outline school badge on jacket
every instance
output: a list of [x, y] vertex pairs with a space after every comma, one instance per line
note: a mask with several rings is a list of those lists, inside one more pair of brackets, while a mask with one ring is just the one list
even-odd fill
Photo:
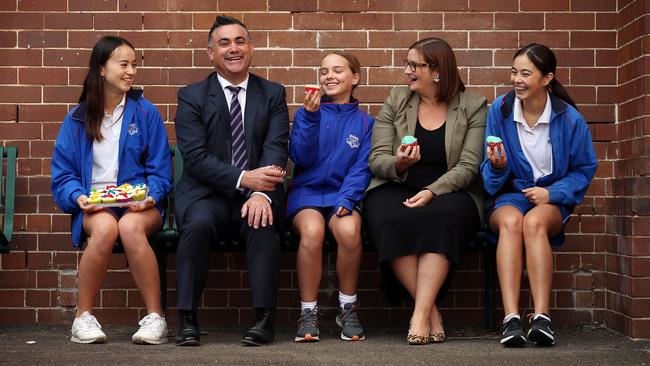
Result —
[[360, 144], [359, 139], [358, 137], [352, 134], [351, 134], [347, 137], [346, 141], [349, 146], [354, 149], [355, 148], [359, 148]]
[[134, 135], [138, 133], [139, 132], [136, 123], [131, 123], [128, 128], [128, 131], [129, 135]]

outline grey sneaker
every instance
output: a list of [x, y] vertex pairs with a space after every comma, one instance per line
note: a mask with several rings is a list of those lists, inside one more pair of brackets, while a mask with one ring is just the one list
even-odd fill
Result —
[[318, 316], [318, 306], [313, 309], [305, 309], [301, 311], [301, 315], [298, 321], [298, 329], [295, 338], [295, 342], [315, 342], [319, 341]]
[[339, 312], [336, 318], [337, 325], [342, 328], [341, 335], [341, 339], [349, 341], [361, 341], [365, 339], [365, 336], [359, 320], [358, 312], [359, 302], [345, 304], [343, 309], [339, 308]]

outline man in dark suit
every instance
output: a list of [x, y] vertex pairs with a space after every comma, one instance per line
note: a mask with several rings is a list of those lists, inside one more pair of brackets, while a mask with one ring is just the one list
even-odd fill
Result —
[[177, 140], [184, 162], [184, 170], [175, 192], [176, 217], [181, 227], [181, 237], [177, 251], [177, 306], [179, 310], [179, 323], [176, 338], [176, 345], [199, 345], [199, 330], [196, 312], [205, 285], [210, 247], [219, 237], [226, 236], [235, 229], [245, 244], [253, 304], [257, 314], [255, 324], [241, 337], [244, 345], [258, 345], [271, 342], [274, 336], [274, 319], [279, 278], [280, 242], [277, 227], [284, 205], [282, 182], [288, 154], [287, 145], [289, 130], [289, 120], [284, 87], [248, 72], [253, 52], [252, 38], [244, 24], [232, 17], [218, 16], [209, 34], [207, 53], [216, 71], [202, 81], [180, 89], [175, 124]]

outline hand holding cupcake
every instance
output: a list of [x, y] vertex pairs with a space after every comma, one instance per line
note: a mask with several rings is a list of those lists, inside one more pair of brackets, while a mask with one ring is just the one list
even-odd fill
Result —
[[318, 85], [309, 84], [305, 86], [305, 96], [303, 106], [307, 112], [314, 112], [318, 110], [320, 106], [320, 86]]
[[395, 164], [396, 170], [398, 174], [402, 172], [415, 163], [420, 160], [420, 148], [418, 144], [417, 139], [413, 136], [407, 135], [402, 138], [401, 143], [398, 149], [396, 156]]
[[488, 159], [493, 167], [497, 169], [502, 169], [506, 166], [507, 160], [505, 151], [502, 139], [496, 136], [486, 136], [487, 150], [487, 155]]

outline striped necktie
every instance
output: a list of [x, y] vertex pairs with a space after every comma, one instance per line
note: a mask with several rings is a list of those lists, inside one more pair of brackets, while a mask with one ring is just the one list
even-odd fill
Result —
[[232, 141], [232, 164], [241, 169], [248, 169], [248, 163], [246, 153], [244, 128], [242, 114], [242, 110], [238, 99], [238, 95], [242, 87], [232, 86], [226, 86], [233, 94], [230, 106], [230, 122]]

